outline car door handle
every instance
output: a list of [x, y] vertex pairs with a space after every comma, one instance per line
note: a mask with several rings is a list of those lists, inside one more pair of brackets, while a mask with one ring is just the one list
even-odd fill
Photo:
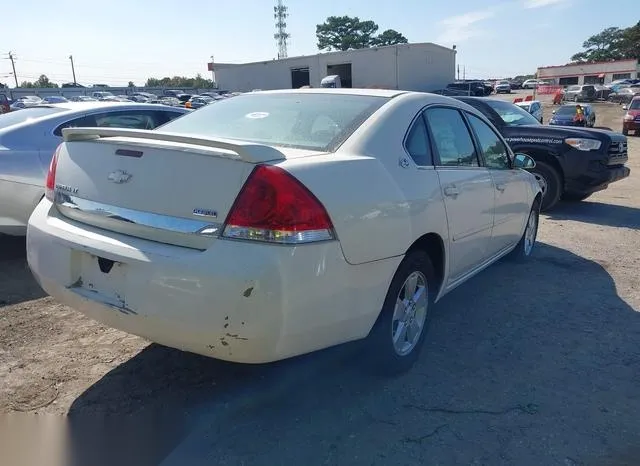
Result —
[[504, 191], [506, 188], [507, 187], [503, 184], [496, 184], [496, 189], [501, 192], [505, 192]]
[[444, 194], [447, 196], [456, 198], [459, 194], [459, 191], [457, 187], [453, 185], [452, 185], [444, 188]]

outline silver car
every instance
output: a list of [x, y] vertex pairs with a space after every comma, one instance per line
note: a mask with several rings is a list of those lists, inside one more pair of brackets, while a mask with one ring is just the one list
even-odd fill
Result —
[[517, 102], [516, 105], [522, 108], [531, 114], [541, 123], [543, 123], [543, 110], [542, 103], [536, 99], [532, 101], [527, 101]]
[[54, 152], [62, 140], [61, 129], [68, 127], [113, 127], [143, 129], [153, 129], [190, 111], [183, 108], [134, 103], [108, 102], [70, 102], [60, 104], [40, 105], [0, 115], [0, 233], [19, 236], [25, 235], [28, 218], [44, 194], [45, 177]]

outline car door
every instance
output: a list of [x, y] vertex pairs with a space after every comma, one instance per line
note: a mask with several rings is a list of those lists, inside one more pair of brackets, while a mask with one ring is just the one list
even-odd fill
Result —
[[481, 165], [470, 131], [462, 115], [458, 109], [446, 107], [434, 107], [426, 110], [425, 115], [431, 139], [434, 143], [434, 161], [444, 200], [450, 235], [450, 261], [449, 276], [450, 282], [458, 280], [482, 264], [490, 255], [491, 230], [493, 225], [494, 195], [493, 181], [488, 169]]
[[525, 219], [528, 215], [529, 211], [527, 196], [527, 173], [512, 167], [511, 155], [506, 145], [502, 139], [490, 126], [477, 116], [465, 113], [475, 136], [479, 149], [492, 178], [495, 200], [494, 216], [490, 247], [491, 255], [495, 255], [512, 246], [518, 242], [522, 234]]

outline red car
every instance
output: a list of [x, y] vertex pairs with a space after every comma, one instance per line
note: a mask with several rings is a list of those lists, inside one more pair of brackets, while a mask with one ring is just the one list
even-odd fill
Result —
[[635, 136], [640, 135], [640, 96], [638, 96], [633, 98], [629, 105], [624, 107], [627, 111], [623, 119], [623, 134], [628, 135], [630, 131], [633, 131]]
[[2, 94], [0, 94], [0, 114], [6, 113], [10, 112], [10, 105], [6, 95]]

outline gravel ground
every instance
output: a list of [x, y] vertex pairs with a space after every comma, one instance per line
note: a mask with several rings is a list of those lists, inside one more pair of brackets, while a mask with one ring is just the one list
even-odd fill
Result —
[[[0, 412], [70, 413], [77, 419], [96, 419], [99, 415], [112, 414], [139, 428], [128, 431], [119, 423], [119, 433], [142, 446], [153, 425], [154, 444], [136, 464], [173, 464], [264, 465], [314, 464], [637, 465], [640, 454], [640, 378], [640, 277], [640, 138], [629, 137], [631, 177], [578, 204], [562, 204], [549, 215], [543, 215], [535, 258], [523, 267], [501, 261], [448, 296], [439, 304], [421, 361], [407, 376], [384, 380], [363, 375], [350, 345], [266, 366], [237, 366], [165, 348], [102, 326], [45, 296], [32, 278], [24, 257], [24, 241], [0, 237]], [[124, 464], [118, 449], [98, 452], [87, 447], [87, 435], [74, 434], [68, 443], [81, 464]], [[617, 105], [597, 104], [598, 124], [620, 129], [622, 111]]]

